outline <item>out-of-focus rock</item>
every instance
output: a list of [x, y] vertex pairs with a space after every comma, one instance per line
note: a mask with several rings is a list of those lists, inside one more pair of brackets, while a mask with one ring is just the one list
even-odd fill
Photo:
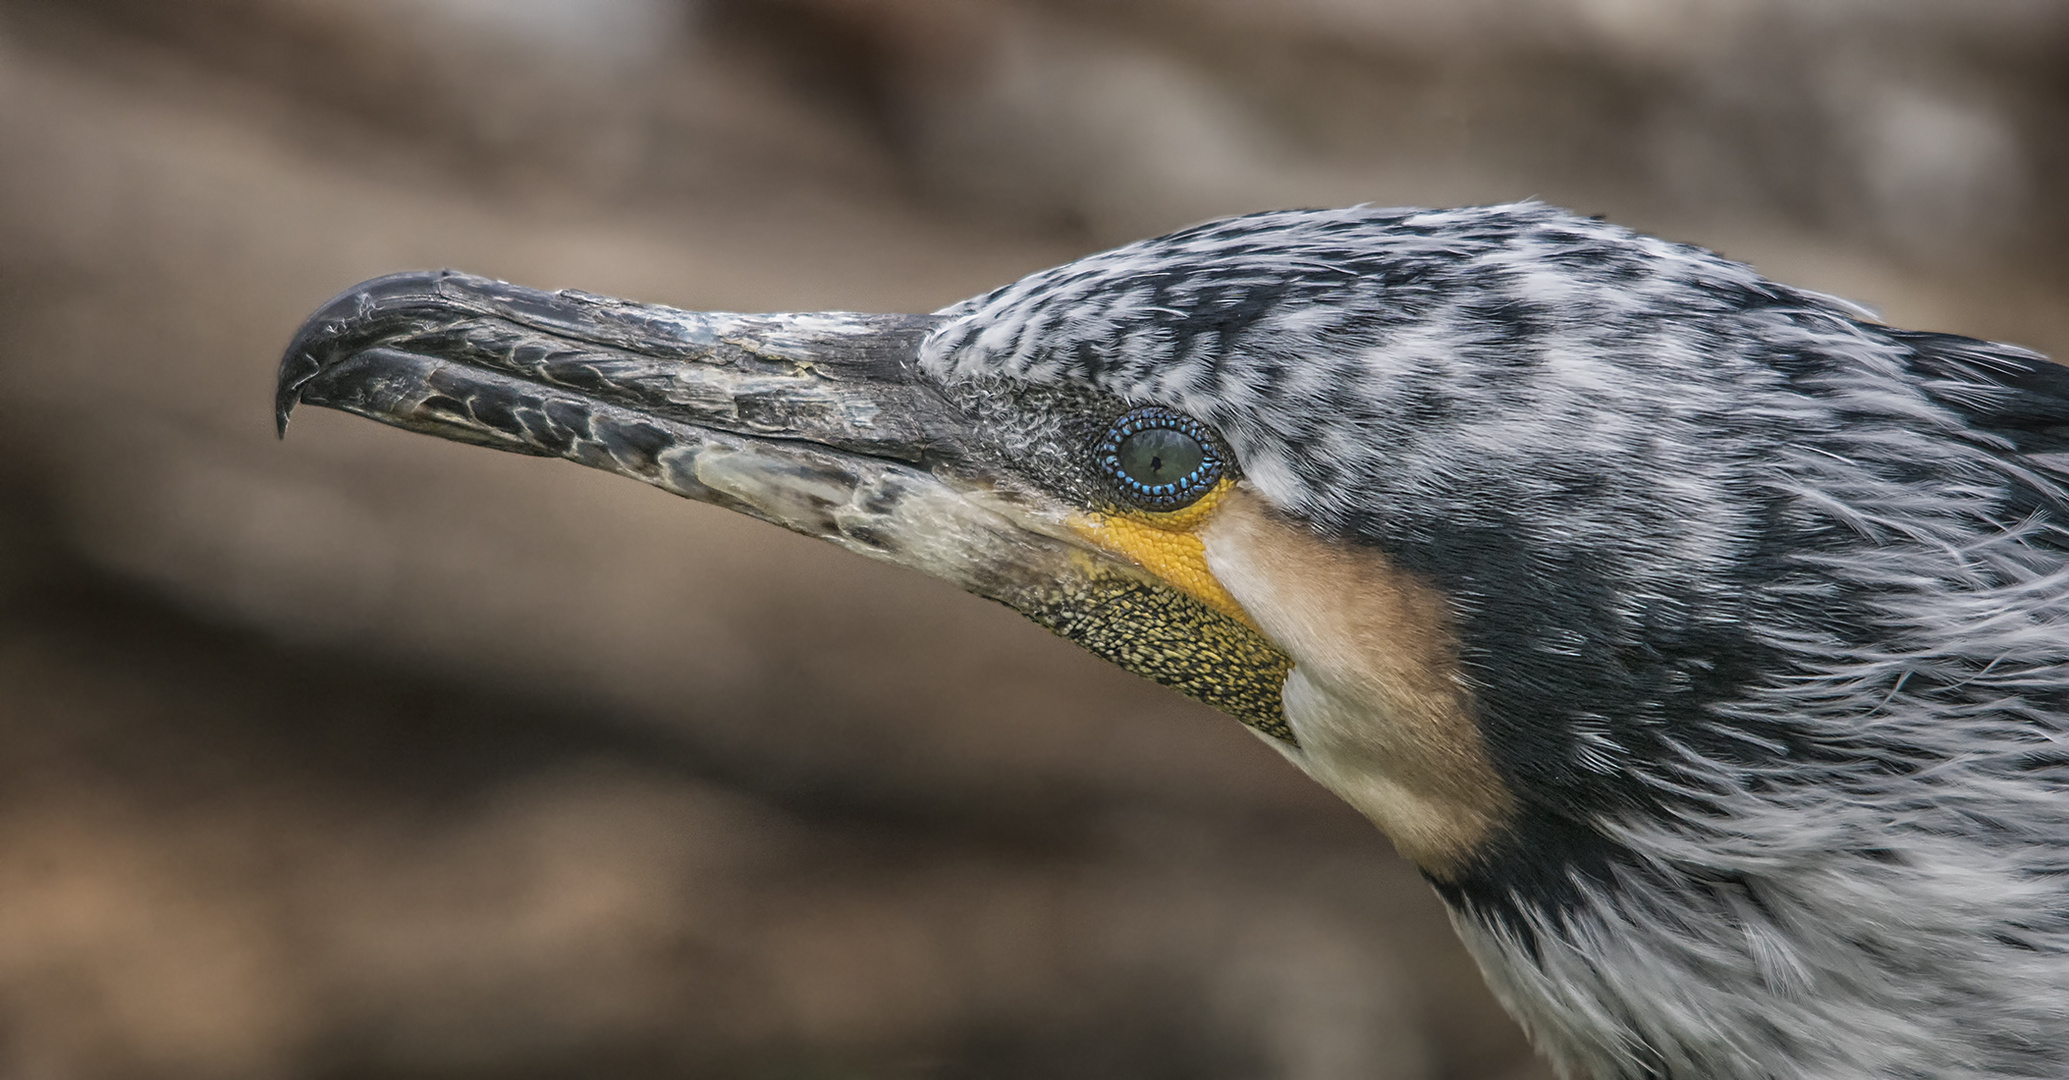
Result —
[[848, 100], [870, 103], [921, 184], [984, 206], [1002, 205], [1118, 239], [1215, 213], [1264, 205], [1362, 200], [1445, 206], [1533, 195], [1694, 228], [1727, 231], [1749, 219], [1827, 232], [1829, 242], [1858, 244], [1924, 262], [2030, 261], [2060, 247], [2069, 211], [2038, 194], [2069, 185], [2069, 101], [2056, 72], [2069, 43], [2069, 8], [2035, 1], [1799, 4], [1778, 0], [1454, 2], [1151, 0], [1120, 6], [1041, 0], [919, 4], [898, 0], [712, 0], [704, 24], [749, 40], [813, 42], [846, 62], [819, 68], [841, 78]]

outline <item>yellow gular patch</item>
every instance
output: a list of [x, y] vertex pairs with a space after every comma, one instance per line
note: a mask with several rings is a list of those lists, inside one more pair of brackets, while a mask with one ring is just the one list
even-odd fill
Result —
[[1182, 509], [1169, 512], [1130, 510], [1113, 513], [1096, 512], [1072, 516], [1070, 523], [1073, 530], [1104, 550], [1130, 560], [1177, 589], [1255, 629], [1255, 623], [1209, 570], [1199, 532], [1234, 487], [1234, 481], [1224, 476], [1202, 499]]

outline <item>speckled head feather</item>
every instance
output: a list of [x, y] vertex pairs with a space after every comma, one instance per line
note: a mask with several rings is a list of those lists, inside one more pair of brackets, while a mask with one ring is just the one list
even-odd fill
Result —
[[1577, 1075], [1746, 1077], [2031, 1077], [2069, 1075], [2069, 579], [2069, 374], [2029, 352], [1965, 339], [1891, 330], [1839, 301], [1780, 286], [1715, 255], [1532, 203], [1452, 211], [1358, 209], [1261, 214], [1203, 225], [1036, 274], [954, 308], [921, 348], [923, 367], [951, 389], [972, 379], [1075, 389], [1181, 410], [1219, 431], [1256, 496], [1323, 540], [1369, 552], [1445, 597], [1473, 717], [1517, 810], [1440, 888], [1498, 990], [1561, 1068]]

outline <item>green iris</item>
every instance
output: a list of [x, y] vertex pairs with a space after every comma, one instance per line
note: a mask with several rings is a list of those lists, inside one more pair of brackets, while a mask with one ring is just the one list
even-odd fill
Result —
[[1117, 448], [1119, 470], [1130, 480], [1149, 488], [1180, 484], [1199, 470], [1206, 458], [1206, 450], [1198, 440], [1184, 432], [1165, 427], [1153, 427], [1134, 432], [1120, 441]]
[[1196, 420], [1163, 406], [1141, 406], [1116, 419], [1094, 452], [1099, 467], [1112, 482], [1121, 501], [1152, 512], [1171, 512], [1194, 503], [1218, 484], [1225, 468], [1223, 454], [1212, 434]]

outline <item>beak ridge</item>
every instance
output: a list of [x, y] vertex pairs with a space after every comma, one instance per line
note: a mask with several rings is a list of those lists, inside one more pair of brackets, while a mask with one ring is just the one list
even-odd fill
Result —
[[[333, 298], [304, 323], [281, 358], [275, 401], [276, 424], [283, 435], [293, 409], [305, 400], [321, 400], [334, 368], [386, 348], [699, 426], [748, 436], [809, 441], [847, 452], [917, 463], [953, 441], [937, 437], [963, 421], [915, 367], [919, 344], [941, 320], [935, 316], [825, 312], [758, 315], [692, 312], [571, 291], [545, 292], [448, 270], [403, 272], [369, 280]], [[390, 423], [396, 417], [364, 413]]]

